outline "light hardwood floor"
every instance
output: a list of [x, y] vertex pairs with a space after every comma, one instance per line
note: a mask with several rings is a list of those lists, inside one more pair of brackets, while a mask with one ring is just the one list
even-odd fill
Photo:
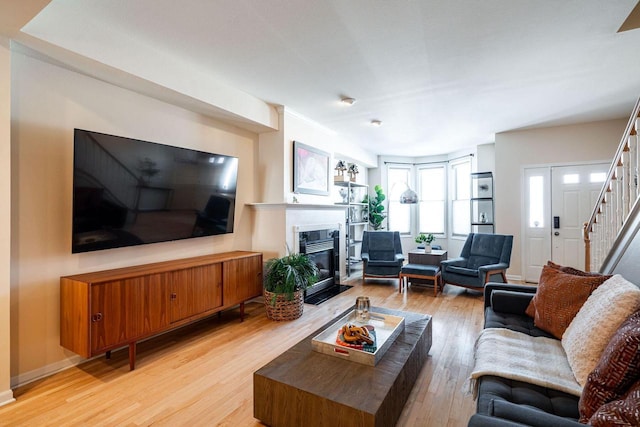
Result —
[[127, 350], [114, 351], [111, 361], [101, 357], [14, 390], [16, 402], [0, 408], [0, 426], [43, 426], [47, 425], [134, 426], [261, 426], [253, 417], [252, 373], [354, 303], [357, 295], [369, 295], [373, 305], [433, 315], [433, 344], [397, 426], [466, 426], [469, 418], [475, 411], [475, 403], [467, 390], [467, 379], [472, 369], [474, 340], [481, 330], [483, 321], [482, 295], [447, 285], [444, 293], [434, 298], [432, 288], [413, 287], [399, 295], [393, 282], [373, 279], [363, 285], [359, 279], [352, 282], [353, 288], [318, 306], [305, 305], [304, 314], [300, 319], [285, 323], [268, 321], [262, 304], [257, 302], [247, 303], [245, 321], [240, 324], [238, 310], [228, 311], [204, 321], [138, 344], [138, 357], [135, 371], [129, 372]]

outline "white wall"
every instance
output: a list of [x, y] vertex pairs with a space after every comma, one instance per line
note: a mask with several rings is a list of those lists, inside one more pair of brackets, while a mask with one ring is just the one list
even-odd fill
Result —
[[[279, 131], [260, 133], [258, 147], [259, 167], [257, 189], [258, 202], [269, 203], [292, 203], [294, 195], [299, 203], [330, 204], [337, 200], [335, 194], [328, 196], [301, 194], [293, 194], [293, 141], [297, 141], [330, 153], [329, 173], [331, 181], [335, 172], [333, 169], [338, 159], [354, 161], [359, 165], [360, 173], [357, 177], [357, 183], [367, 183], [367, 168], [375, 164], [377, 157], [343, 140], [341, 136], [330, 130], [300, 115], [285, 107], [279, 107]], [[330, 186], [333, 193], [334, 188], [330, 180]]]
[[495, 173], [495, 143], [491, 143], [487, 144], [484, 144], [477, 146], [476, 153], [476, 168], [475, 172], [486, 172], [490, 171]]
[[[14, 52], [12, 60], [12, 154], [11, 295], [11, 380], [13, 385], [25, 382], [77, 362], [78, 357], [59, 346], [59, 276], [239, 249], [251, 249], [251, 214], [245, 204], [255, 201], [257, 135], [180, 108]], [[240, 159], [234, 234], [131, 247], [81, 254], [71, 254], [71, 206], [73, 135], [73, 127], [236, 156]], [[1, 179], [0, 197], [6, 198], [5, 181]], [[0, 280], [0, 302], [3, 297], [2, 288], [4, 282]], [[1, 170], [4, 175], [9, 169], [8, 164]], [[6, 274], [6, 269], [0, 264], [0, 273]], [[6, 234], [6, 229], [0, 226], [0, 233]], [[0, 156], [4, 163], [7, 156]], [[0, 342], [4, 336], [0, 331]]]
[[603, 160], [610, 162], [614, 155], [628, 120], [616, 120], [602, 121], [573, 125], [504, 132], [496, 135], [495, 150], [495, 204], [496, 208], [495, 221], [497, 225], [496, 233], [514, 235], [514, 241], [510, 268], [507, 273], [511, 277], [518, 278], [522, 276], [521, 247], [522, 187], [522, 171], [524, 166], [599, 161]]
[[11, 210], [6, 208], [11, 206], [11, 138], [10, 125], [11, 117], [10, 100], [11, 90], [10, 86], [11, 56], [8, 39], [0, 37], [0, 206], [4, 207], [0, 212], [0, 405], [13, 401], [13, 394], [10, 387], [10, 363], [11, 359], [10, 344], [10, 265]]
[[285, 168], [284, 135], [283, 127], [284, 119], [282, 112], [282, 108], [278, 108], [279, 114], [279, 130], [260, 134], [257, 147], [258, 167], [258, 171], [256, 175], [256, 194], [257, 198], [256, 202], [271, 203], [285, 203], [285, 175], [289, 173], [289, 169]]
[[284, 132], [284, 181], [285, 201], [291, 202], [293, 198], [293, 141], [297, 141], [327, 152], [332, 156], [329, 164], [330, 188], [333, 194], [328, 197], [315, 195], [301, 194], [295, 194], [296, 199], [301, 203], [332, 203], [337, 201], [334, 190], [332, 180], [335, 173], [334, 168], [339, 156], [344, 160], [346, 155], [350, 158], [357, 158], [360, 172], [357, 177], [357, 183], [367, 183], [367, 166], [373, 165], [376, 159], [371, 153], [366, 153], [361, 149], [345, 142], [338, 134], [290, 110], [285, 108], [283, 113], [284, 121], [282, 128]]

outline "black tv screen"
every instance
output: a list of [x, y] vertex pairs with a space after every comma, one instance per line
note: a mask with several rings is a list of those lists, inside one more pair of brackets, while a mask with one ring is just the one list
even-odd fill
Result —
[[233, 232], [238, 166], [238, 159], [235, 157], [176, 147], [79, 129], [74, 129], [74, 150], [72, 252], [75, 253], [221, 234]]

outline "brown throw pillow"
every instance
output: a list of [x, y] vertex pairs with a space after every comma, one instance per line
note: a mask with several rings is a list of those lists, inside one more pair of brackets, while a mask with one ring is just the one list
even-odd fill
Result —
[[[549, 260], [547, 262], [547, 266], [563, 272], [563, 273], [572, 274], [576, 276], [600, 276], [600, 273], [587, 273], [586, 271], [578, 270], [577, 268], [569, 267], [561, 265]], [[529, 317], [534, 318], [536, 317], [536, 308], [532, 300], [527, 307], [525, 312]], [[611, 277], [607, 275], [605, 280]]]
[[591, 272], [586, 272], [572, 267], [566, 266], [562, 266], [553, 262], [549, 260], [547, 263], [547, 266], [560, 270], [562, 272], [579, 276], [594, 277], [605, 277], [605, 280], [611, 277], [611, 275], [604, 276], [599, 273]]
[[[599, 273], [586, 272], [569, 266], [564, 266], [557, 264], [550, 260], [548, 260], [546, 265], [551, 268], [558, 270], [564, 273], [580, 276], [591, 277], [604, 277], [603, 282], [613, 276], [610, 275], [602, 275]], [[535, 318], [535, 307], [532, 299], [525, 312], [530, 318]]]
[[623, 398], [602, 405], [593, 415], [589, 421], [589, 425], [597, 427], [624, 426], [640, 426], [640, 381], [638, 381], [628, 391]]
[[586, 423], [597, 410], [604, 404], [619, 398], [625, 394], [633, 383], [640, 378], [640, 311], [637, 311], [624, 321], [611, 339], [594, 370], [589, 374], [579, 402], [580, 421]]
[[609, 277], [600, 275], [592, 276], [582, 276], [563, 272], [556, 268], [545, 265], [542, 271], [537, 291], [527, 309], [526, 313], [534, 318], [535, 326], [551, 334], [560, 340], [564, 332], [591, 293]]

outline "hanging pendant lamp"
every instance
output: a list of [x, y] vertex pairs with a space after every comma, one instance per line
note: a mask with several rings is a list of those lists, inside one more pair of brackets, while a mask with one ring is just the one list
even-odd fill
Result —
[[418, 202], [418, 196], [416, 192], [414, 191], [407, 185], [407, 189], [401, 194], [400, 199], [400, 203], [403, 204], [417, 204]]

